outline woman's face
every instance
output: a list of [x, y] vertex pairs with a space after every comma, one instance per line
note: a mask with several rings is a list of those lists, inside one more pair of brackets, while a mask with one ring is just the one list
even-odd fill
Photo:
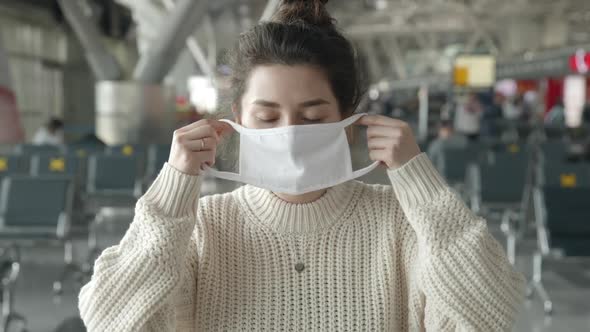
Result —
[[294, 125], [337, 122], [342, 120], [337, 100], [325, 75], [320, 69], [307, 65], [297, 65], [293, 66], [283, 65], [261, 65], [253, 69], [247, 82], [247, 88], [241, 99], [241, 112], [236, 114], [237, 122], [248, 128], [263, 129]]

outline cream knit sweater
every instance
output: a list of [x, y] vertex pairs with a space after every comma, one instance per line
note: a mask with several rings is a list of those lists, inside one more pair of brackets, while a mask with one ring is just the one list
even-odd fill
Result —
[[135, 218], [120, 244], [106, 249], [96, 261], [91, 281], [82, 288], [79, 297], [80, 314], [89, 331], [469, 331], [509, 331], [523, 299], [524, 279], [509, 264], [501, 247], [488, 232], [485, 221], [475, 216], [443, 181], [425, 154], [421, 154], [399, 169], [388, 171], [392, 186], [372, 185], [351, 181], [331, 188], [317, 201], [306, 204], [289, 204], [266, 190], [246, 185], [230, 193], [199, 198], [201, 177], [182, 174], [166, 164], [149, 191], [137, 202]]

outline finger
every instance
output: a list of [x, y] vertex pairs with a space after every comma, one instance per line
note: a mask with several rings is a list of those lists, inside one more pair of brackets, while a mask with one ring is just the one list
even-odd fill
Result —
[[219, 127], [216, 128], [216, 130], [219, 136], [221, 137], [225, 137], [229, 135], [235, 131], [235, 129], [229, 124], [225, 122], [219, 122]]
[[215, 163], [215, 154], [216, 156], [215, 149], [214, 148], [213, 152], [205, 152], [208, 153], [204, 156], [205, 158], [201, 166], [201, 169], [204, 170], [208, 167], [212, 167]]
[[219, 136], [214, 128], [215, 127], [210, 126], [206, 125], [208, 126], [202, 126], [194, 128], [181, 134], [187, 140], [196, 140], [201, 139], [206, 137], [210, 137], [214, 139], [217, 141], [219, 140]]
[[203, 119], [198, 121], [197, 121], [187, 125], [179, 129], [179, 132], [186, 132], [199, 127], [206, 126], [212, 126], [215, 128], [220, 128], [221, 124], [223, 124], [223, 122], [213, 119]]
[[377, 150], [383, 149], [387, 149], [391, 147], [395, 144], [395, 141], [390, 138], [384, 138], [381, 137], [377, 138], [373, 138], [368, 140], [368, 148], [372, 150], [372, 149]]
[[204, 137], [204, 138], [193, 140], [186, 141], [184, 144], [185, 147], [191, 151], [197, 151], [195, 152], [206, 151], [211, 151], [215, 148], [217, 144], [215, 139], [208, 137]]
[[378, 125], [385, 126], [407, 126], [407, 124], [403, 121], [380, 115], [365, 115], [355, 122], [355, 124], [370, 126]]
[[370, 126], [367, 130], [367, 137], [368, 139], [377, 137], [396, 138], [400, 137], [402, 134], [402, 132], [400, 128], [394, 128], [386, 126]]
[[389, 156], [388, 152], [385, 150], [370, 150], [369, 152], [369, 156], [372, 161], [380, 161], [386, 163]]

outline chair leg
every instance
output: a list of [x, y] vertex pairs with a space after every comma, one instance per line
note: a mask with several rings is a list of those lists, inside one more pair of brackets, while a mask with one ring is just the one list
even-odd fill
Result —
[[[5, 317], [4, 320], [3, 325], [4, 331], [26, 331], [27, 322], [25, 318], [21, 315], [16, 313], [12, 313]], [[13, 329], [13, 324], [18, 324], [18, 329]]]
[[26, 328], [26, 319], [20, 314], [14, 312], [13, 305], [14, 295], [12, 287], [9, 285], [4, 285], [2, 292], [2, 323], [0, 327], [2, 332], [14, 331], [11, 327], [12, 324], [15, 323], [20, 325], [19, 331], [24, 331]]
[[78, 264], [72, 263], [65, 265], [60, 274], [59, 278], [54, 282], [53, 286], [53, 290], [55, 295], [59, 295], [63, 294], [63, 287], [65, 283], [68, 279], [72, 278], [75, 283], [81, 284], [83, 279], [84, 274], [81, 267]]
[[83, 268], [84, 273], [88, 274], [92, 274], [92, 268], [95, 260], [100, 253], [100, 249], [98, 247], [98, 226], [101, 222], [102, 217], [99, 212], [95, 218], [91, 221], [89, 226], [88, 243], [88, 248], [89, 250], [88, 255], [84, 263]]
[[83, 271], [82, 267], [78, 264], [73, 262], [73, 244], [71, 240], [66, 240], [64, 243], [64, 266], [60, 275], [58, 279], [54, 282], [53, 286], [53, 290], [55, 295], [61, 295], [63, 292], [63, 286], [66, 280], [71, 276], [77, 282], [81, 283], [83, 275]]
[[546, 315], [551, 315], [553, 312], [553, 303], [550, 297], [543, 284], [542, 279], [542, 260], [543, 258], [541, 253], [535, 252], [533, 259], [533, 275], [531, 280], [528, 285], [527, 290], [527, 297], [532, 298], [536, 292], [541, 299], [543, 304], [543, 308]]
[[507, 256], [510, 262], [514, 267], [516, 259], [516, 239], [517, 235], [516, 235], [511, 223], [511, 211], [505, 211], [502, 216], [501, 229], [504, 234], [505, 234], [506, 238], [506, 244]]

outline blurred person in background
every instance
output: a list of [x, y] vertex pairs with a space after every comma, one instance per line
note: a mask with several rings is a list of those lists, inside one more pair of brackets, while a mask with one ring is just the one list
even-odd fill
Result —
[[64, 129], [64, 124], [62, 120], [57, 118], [51, 118], [46, 124], [38, 129], [34, 136], [33, 140], [33, 144], [38, 145], [50, 145], [59, 146], [64, 144], [64, 134], [63, 127]]
[[546, 127], [562, 129], [566, 127], [565, 120], [565, 110], [564, 106], [563, 101], [560, 100], [554, 105], [546, 115], [544, 121]]
[[89, 132], [91, 133], [87, 133], [77, 140], [70, 143], [71, 145], [78, 146], [100, 147], [104, 147], [107, 145], [93, 132]]
[[584, 126], [589, 127], [590, 127], [590, 101], [587, 101], [583, 109], [582, 118], [582, 122]]
[[455, 149], [465, 148], [468, 144], [467, 138], [463, 135], [455, 133], [450, 121], [442, 121], [439, 128], [437, 138], [430, 143], [427, 153], [431, 160], [439, 160], [445, 148], [450, 148]]
[[498, 120], [502, 118], [502, 105], [504, 98], [503, 94], [497, 93], [493, 93], [493, 97], [488, 99], [492, 99], [488, 103], [484, 103], [483, 110], [483, 114], [481, 118], [481, 135], [486, 138], [491, 138], [499, 136], [498, 124]]
[[[271, 21], [260, 23], [240, 35], [232, 62], [232, 121], [201, 120], [175, 131], [169, 159], [148, 191], [137, 202], [135, 218], [120, 244], [106, 249], [95, 263], [92, 279], [82, 289], [79, 296], [80, 314], [89, 331], [283, 331], [287, 330], [428, 331], [510, 331], [523, 300], [525, 279], [512, 268], [501, 246], [488, 231], [485, 220], [473, 214], [420, 150], [408, 123], [380, 115], [353, 114], [363, 94], [354, 47], [337, 29], [325, 6], [326, 0], [283, 0]], [[246, 185], [228, 193], [199, 198], [203, 177], [214, 163], [219, 142], [235, 131], [240, 132], [240, 167], [240, 174], [230, 173]], [[355, 180], [359, 175], [342, 166], [351, 155], [347, 134], [351, 125], [367, 127], [367, 149], [373, 164], [360, 173], [380, 165], [386, 169], [391, 185], [371, 185]], [[216, 176], [228, 179], [229, 174], [216, 172]]]
[[454, 126], [457, 132], [466, 136], [471, 141], [475, 141], [480, 137], [481, 119], [483, 114], [483, 110], [476, 94], [474, 93], [469, 93], [464, 101], [460, 101], [457, 105], [455, 116]]
[[522, 105], [522, 97], [516, 96], [512, 98], [506, 98], [502, 106], [503, 115], [504, 119], [505, 119], [511, 122], [518, 121], [521, 117], [523, 112]]

